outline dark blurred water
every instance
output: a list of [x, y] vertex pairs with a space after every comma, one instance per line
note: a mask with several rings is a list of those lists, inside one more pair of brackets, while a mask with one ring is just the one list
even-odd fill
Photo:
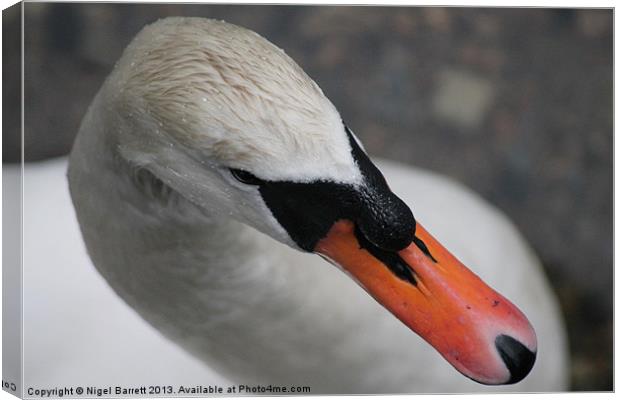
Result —
[[[164, 16], [182, 15], [218, 18], [253, 29], [283, 48], [316, 80], [372, 154], [438, 171], [470, 186], [509, 215], [540, 255], [562, 304], [568, 325], [572, 356], [572, 383], [575, 390], [612, 390], [612, 187], [613, 93], [612, 39], [613, 19], [612, 10], [357, 7], [153, 5], [107, 4], [59, 4], [25, 3], [25, 156], [28, 161], [67, 154], [85, 109], [128, 42], [146, 24]], [[4, 134], [4, 162], [19, 160], [19, 137]], [[19, 93], [19, 81], [4, 82], [5, 91]], [[9, 112], [19, 113], [18, 105], [7, 105]], [[20, 126], [8, 126], [3, 130], [17, 132]]]

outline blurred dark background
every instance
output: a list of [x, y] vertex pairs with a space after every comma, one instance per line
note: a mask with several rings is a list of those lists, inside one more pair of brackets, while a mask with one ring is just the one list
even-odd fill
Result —
[[[540, 256], [560, 300], [564, 312], [570, 340], [573, 390], [612, 390], [613, 335], [612, 330], [613, 264], [612, 259], [613, 11], [581, 9], [432, 8], [368, 7], [165, 5], [25, 3], [25, 157], [28, 162], [67, 154], [88, 104], [132, 37], [145, 25], [161, 17], [177, 15], [200, 16], [222, 19], [253, 29], [281, 47], [316, 80], [372, 154], [438, 171], [471, 187], [510, 216]], [[20, 153], [18, 135], [4, 135], [3, 162], [18, 162]], [[20, 81], [4, 81], [6, 93], [19, 93]], [[19, 14], [12, 10], [5, 17], [5, 24], [19, 24]], [[5, 113], [19, 114], [19, 104], [5, 104]], [[6, 119], [4, 132], [20, 132]]]

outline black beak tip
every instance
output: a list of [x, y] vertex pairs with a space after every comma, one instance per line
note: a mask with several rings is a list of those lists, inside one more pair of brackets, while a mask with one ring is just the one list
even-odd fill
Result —
[[510, 372], [511, 376], [509, 381], [505, 382], [505, 384], [513, 384], [519, 382], [527, 376], [533, 367], [536, 359], [536, 352], [533, 352], [524, 345], [512, 337], [507, 335], [498, 335], [495, 340], [495, 345], [503, 361]]

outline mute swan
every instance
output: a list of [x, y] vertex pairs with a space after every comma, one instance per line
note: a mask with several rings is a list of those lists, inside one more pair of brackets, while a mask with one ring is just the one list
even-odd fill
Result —
[[[96, 96], [84, 118], [70, 156], [68, 176], [71, 195], [81, 231], [93, 264], [117, 294], [155, 328], [229, 379], [237, 383], [311, 386], [312, 393], [378, 393], [479, 391], [485, 388], [454, 372], [449, 365], [474, 381], [490, 384], [520, 383], [507, 390], [559, 390], [565, 383], [564, 340], [556, 306], [535, 258], [508, 222], [466, 190], [433, 175], [386, 162], [379, 164], [388, 181], [368, 158], [362, 146], [321, 90], [285, 53], [255, 33], [224, 22], [195, 18], [166, 18], [144, 28], [131, 43]], [[459, 256], [521, 306], [533, 322], [538, 338], [523, 313], [462, 266], [414, 218], [407, 204], [450, 246], [459, 250]], [[439, 215], [435, 219], [415, 211], [418, 205]], [[341, 268], [352, 280], [316, 256], [314, 252]], [[410, 330], [417, 332], [439, 352], [434, 352]], [[384, 309], [361, 289], [359, 285], [383, 305]], [[538, 352], [533, 372], [526, 379]]]

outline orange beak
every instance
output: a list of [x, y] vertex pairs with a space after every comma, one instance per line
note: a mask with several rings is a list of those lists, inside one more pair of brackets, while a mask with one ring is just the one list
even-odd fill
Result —
[[314, 251], [326, 257], [346, 271], [371, 295], [399, 319], [436, 349], [446, 360], [467, 377], [484, 384], [505, 384], [518, 382], [528, 374], [534, 364], [537, 347], [535, 332], [526, 317], [513, 304], [489, 287], [450, 253], [418, 223], [415, 232], [416, 240], [399, 252], [392, 254], [399, 264], [399, 268], [410, 269], [400, 274], [362, 247], [354, 232], [355, 224], [346, 220], [340, 220], [332, 226], [326, 237], [317, 243]]

